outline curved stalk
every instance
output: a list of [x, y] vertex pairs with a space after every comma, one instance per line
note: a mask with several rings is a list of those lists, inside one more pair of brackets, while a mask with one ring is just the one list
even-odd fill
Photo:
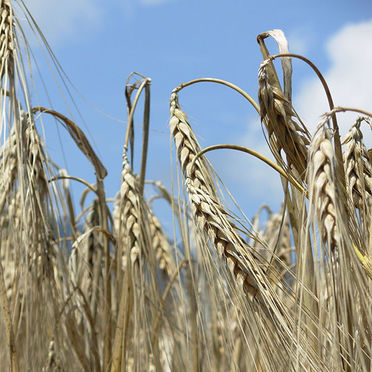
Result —
[[284, 177], [294, 186], [300, 191], [306, 195], [307, 191], [293, 178], [288, 175], [283, 168], [282, 168], [258, 152], [249, 148], [242, 146], [236, 145], [222, 144], [218, 144], [220, 145], [215, 145], [205, 148], [196, 154], [191, 164], [191, 170], [194, 165], [196, 160], [201, 156], [207, 152], [219, 149], [230, 149], [244, 152], [249, 154], [263, 161], [275, 170], [282, 176]]
[[260, 110], [258, 105], [254, 100], [249, 94], [239, 87], [227, 81], [215, 78], [198, 78], [185, 83], [180, 84], [180, 85], [173, 90], [172, 93], [176, 93], [183, 89], [184, 88], [191, 85], [202, 82], [209, 82], [224, 85], [236, 91], [240, 94], [246, 99], [248, 100], [258, 113], [260, 113]]
[[365, 110], [360, 109], [356, 108], [348, 107], [339, 106], [335, 107], [328, 113], [325, 115], [332, 115], [333, 113], [351, 111], [349, 112], [354, 112], [371, 117], [372, 117], [372, 113]]
[[148, 83], [145, 88], [145, 103], [144, 110], [143, 127], [142, 146], [142, 150], [141, 165], [139, 179], [139, 190], [141, 194], [143, 194], [144, 188], [146, 170], [147, 158], [148, 145], [149, 135], [149, 131], [150, 109], [150, 87], [151, 79], [147, 79]]
[[[140, 97], [143, 90], [145, 89], [145, 100], [144, 107], [143, 128], [142, 151], [140, 174], [139, 177], [139, 183], [140, 193], [143, 194], [144, 187], [147, 157], [148, 144], [149, 132], [150, 108], [150, 91], [151, 79], [146, 77], [143, 80], [141, 84], [138, 88], [136, 95], [132, 104], [130, 98], [130, 93], [126, 92], [127, 101], [129, 110], [127, 127], [124, 144], [123, 150], [123, 154], [126, 154], [128, 150], [128, 145], [133, 135], [133, 120], [135, 111]], [[132, 167], [133, 165], [133, 147], [132, 149]], [[134, 86], [140, 81], [143, 79], [141, 79], [135, 83]], [[137, 74], [141, 77], [143, 75]]]
[[132, 104], [130, 105], [129, 110], [127, 127], [125, 139], [124, 144], [124, 148], [123, 152], [127, 152], [128, 148], [128, 144], [130, 139], [131, 132], [133, 129], [133, 119], [136, 107], [138, 103], [141, 94], [143, 90], [148, 83], [147, 79], [144, 79], [144, 80], [138, 88], [138, 90]]
[[74, 122], [62, 114], [56, 111], [47, 108], [41, 107], [32, 107], [32, 113], [34, 114], [37, 112], [46, 113], [51, 115], [58, 119], [68, 132], [75, 142], [79, 148], [92, 164], [95, 170], [97, 178], [103, 180], [107, 175], [107, 171], [95, 153], [84, 133]]
[[54, 182], [58, 180], [65, 179], [69, 179], [77, 181], [85, 185], [89, 189], [95, 193], [97, 194], [97, 189], [92, 185], [83, 179], [78, 177], [72, 176], [55, 176], [48, 180], [48, 183]]
[[[333, 99], [329, 88], [327, 83], [325, 79], [318, 68], [310, 60], [305, 57], [301, 55], [290, 53], [281, 53], [270, 56], [269, 56], [268, 60], [272, 61], [279, 57], [290, 57], [299, 59], [303, 61], [309, 65], [314, 71], [318, 77], [325, 91], [330, 109], [332, 110], [334, 107]], [[332, 116], [333, 124], [334, 128], [338, 133], [338, 126], [336, 116]]]

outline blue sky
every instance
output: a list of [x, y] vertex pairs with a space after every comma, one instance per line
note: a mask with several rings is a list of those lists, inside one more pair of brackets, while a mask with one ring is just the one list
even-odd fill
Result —
[[[181, 83], [199, 77], [214, 77], [224, 79], [240, 86], [253, 96], [257, 97], [257, 71], [262, 60], [256, 39], [258, 34], [278, 27], [285, 32], [292, 52], [302, 54], [312, 60], [325, 75], [335, 96], [336, 105], [351, 105], [372, 111], [372, 72], [372, 2], [368, 0], [344, 1], [270, 1], [263, 2], [204, 0], [111, 0], [104, 2], [96, 0], [25, 0], [64, 69], [78, 91], [72, 92], [84, 120], [71, 108], [71, 114], [82, 129], [89, 132], [88, 136], [109, 172], [106, 182], [108, 196], [114, 196], [119, 188], [122, 147], [124, 141], [126, 112], [123, 92], [126, 77], [134, 70], [152, 78], [151, 126], [148, 171], [148, 178], [161, 180], [170, 187], [170, 166], [168, 116], [168, 103], [171, 90]], [[187, 114], [202, 146], [220, 143], [235, 143], [251, 147], [267, 154], [258, 119], [254, 111], [240, 96], [224, 87], [204, 84], [185, 89], [180, 95], [181, 106]], [[247, 215], [251, 216], [261, 203], [268, 203], [278, 209], [281, 199], [279, 177], [264, 165], [246, 155], [235, 154], [223, 150], [209, 156], [225, 183], [230, 188]], [[325, 98], [312, 72], [300, 62], [294, 61], [294, 102], [299, 114], [305, 118], [310, 128], [314, 128], [318, 117], [326, 110]], [[57, 133], [51, 126], [46, 129], [47, 145], [59, 165], [67, 168], [70, 174], [80, 176], [94, 183], [94, 173], [64, 132]], [[55, 108], [69, 116], [69, 111], [62, 100], [36, 41], [32, 45]], [[33, 98], [39, 105], [48, 106], [45, 95]], [[137, 157], [140, 149], [140, 130], [137, 130]], [[275, 43], [269, 43], [271, 50], [276, 53]], [[98, 111], [123, 121], [112, 120]], [[40, 89], [40, 82], [35, 78], [36, 89]], [[140, 123], [140, 114], [135, 122]]]

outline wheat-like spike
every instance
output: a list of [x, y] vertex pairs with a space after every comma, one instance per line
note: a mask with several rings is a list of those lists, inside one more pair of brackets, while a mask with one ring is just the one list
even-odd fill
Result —
[[367, 209], [371, 207], [372, 187], [372, 169], [367, 150], [363, 142], [363, 135], [360, 129], [360, 125], [365, 118], [360, 117], [352, 127], [344, 138], [342, 142], [345, 146], [344, 156], [344, 164], [346, 180], [346, 187], [350, 202], [357, 208], [361, 210]]
[[[100, 265], [102, 263], [98, 262], [100, 256], [99, 252], [103, 253], [103, 248], [102, 244], [99, 240], [96, 232], [91, 232], [87, 240], [84, 255], [84, 262], [87, 266], [88, 269], [86, 273], [89, 275], [85, 279], [89, 284], [86, 288], [87, 290], [92, 291], [91, 284], [89, 282], [91, 279], [96, 265]], [[89, 212], [84, 228], [84, 232], [85, 232], [97, 226], [101, 226], [100, 220], [99, 209], [99, 203], [97, 199], [95, 199]], [[90, 295], [87, 297], [90, 298]]]
[[198, 159], [193, 168], [191, 168], [192, 162], [197, 153], [200, 151], [200, 147], [194, 134], [187, 120], [185, 113], [181, 111], [178, 102], [178, 98], [176, 93], [172, 93], [171, 100], [171, 109], [170, 129], [173, 136], [182, 170], [186, 178], [192, 178], [194, 181], [194, 186], [205, 190], [209, 190], [213, 196], [215, 193], [214, 183], [208, 169], [206, 162], [202, 159]]
[[[122, 367], [129, 370], [127, 363], [129, 359], [134, 353], [138, 352], [135, 363], [138, 370], [143, 370], [145, 362], [148, 366], [150, 331], [151, 327], [149, 321], [151, 317], [152, 308], [147, 308], [145, 304], [148, 299], [154, 303], [158, 300], [154, 293], [157, 289], [154, 271], [154, 255], [151, 249], [151, 236], [148, 218], [148, 208], [140, 191], [139, 182], [130, 165], [126, 153], [123, 154], [122, 179], [120, 192], [119, 217], [119, 227], [117, 234], [118, 249], [117, 254], [118, 273], [120, 280], [124, 278], [121, 288], [121, 297], [118, 309], [118, 319], [113, 351], [113, 360], [111, 368], [114, 372]], [[128, 323], [123, 321], [128, 315]], [[149, 280], [147, 273], [151, 276], [151, 280]], [[120, 275], [124, 270], [124, 276]]]
[[0, 27], [0, 53], [1, 59], [0, 74], [1, 80], [6, 73], [12, 74], [13, 69], [14, 57], [14, 46], [13, 23], [13, 11], [10, 0], [2, 0], [0, 7], [1, 14]]
[[265, 239], [265, 231], [262, 227], [260, 223], [260, 219], [263, 211], [266, 210], [269, 219], [271, 218], [273, 213], [269, 206], [263, 204], [258, 210], [252, 219], [252, 230], [254, 233], [249, 242], [250, 246], [252, 246], [254, 250], [260, 253], [264, 258], [270, 253], [264, 243]]
[[267, 242], [269, 247], [271, 250], [276, 249], [276, 256], [282, 258], [289, 266], [290, 260], [291, 240], [289, 219], [287, 214], [283, 217], [283, 209], [278, 213], [272, 214], [266, 223], [264, 236], [263, 240]]
[[256, 294], [258, 287], [257, 281], [260, 279], [260, 274], [256, 271], [257, 267], [247, 245], [235, 231], [229, 217], [221, 205], [200, 189], [193, 187], [193, 179], [187, 178], [186, 183], [192, 210], [198, 229], [206, 233], [210, 240], [217, 250], [219, 256], [225, 260], [232, 275], [237, 281], [239, 285], [248, 295], [252, 296]]
[[195, 168], [191, 169], [192, 162], [200, 147], [184, 114], [179, 107], [177, 93], [172, 93], [170, 104], [170, 128], [173, 135], [179, 160], [186, 180], [186, 184], [189, 197], [194, 218], [199, 229], [206, 233], [212, 243], [216, 248], [221, 258], [225, 259], [228, 267], [233, 276], [238, 282], [241, 288], [250, 295], [254, 295], [257, 290], [257, 281], [264, 282], [256, 270], [257, 266], [255, 262], [248, 246], [237, 233], [234, 226], [225, 210], [217, 200], [217, 195], [215, 194], [212, 179], [204, 162], [199, 159], [195, 162]]
[[0, 214], [4, 207], [6, 200], [9, 195], [11, 189], [17, 176], [17, 163], [18, 165], [17, 148], [16, 135], [15, 126], [13, 126], [10, 132], [9, 136], [4, 144], [1, 148], [0, 153]]
[[[121, 229], [119, 229], [119, 239], [123, 239], [122, 237], [128, 238], [124, 244], [124, 249], [130, 249], [130, 256], [132, 264], [133, 264], [139, 259], [141, 254], [138, 242], [140, 231], [141, 216], [139, 214], [139, 188], [138, 181], [129, 164], [129, 161], [126, 155], [124, 155], [122, 171], [122, 183], [120, 191], [120, 196], [121, 200], [120, 203]], [[126, 266], [125, 256], [126, 252], [122, 252], [123, 267]]]
[[276, 248], [277, 248], [278, 239], [280, 240], [278, 235], [280, 231], [279, 231], [283, 217], [282, 213], [273, 213], [269, 218], [266, 223], [265, 227], [265, 231], [263, 239], [267, 244], [270, 249], [270, 253], [271, 252]]
[[4, 269], [4, 278], [6, 287], [6, 291], [7, 297], [9, 301], [14, 298], [15, 295], [14, 290], [14, 283], [17, 273], [17, 266], [15, 260], [13, 256], [9, 251], [7, 255], [5, 252], [1, 254], [0, 259], [0, 263]]
[[31, 265], [36, 272], [36, 276], [40, 279], [46, 275], [51, 274], [50, 269], [54, 269], [51, 264], [56, 255], [55, 248], [51, 234], [52, 229], [50, 224], [48, 206], [49, 191], [48, 178], [45, 167], [47, 161], [44, 149], [44, 145], [37, 131], [32, 117], [21, 111], [21, 117], [23, 125], [24, 156], [23, 160], [25, 165], [24, 170], [24, 174], [27, 190], [25, 196], [25, 219], [23, 222], [27, 227], [26, 231], [28, 236], [29, 242], [28, 250], [31, 260]]
[[339, 205], [337, 201], [338, 194], [336, 186], [337, 182], [336, 175], [336, 159], [331, 139], [331, 134], [329, 128], [322, 128], [319, 134], [311, 142], [309, 150], [309, 163], [307, 180], [309, 187], [309, 195], [310, 203], [314, 206], [319, 228], [323, 242], [328, 244], [328, 248], [332, 251], [336, 250], [340, 243], [340, 233], [336, 223], [337, 215], [337, 209]]
[[290, 234], [288, 217], [285, 215], [283, 223], [283, 211], [275, 214], [270, 211], [269, 215], [264, 227], [264, 230], [260, 229], [259, 220], [261, 209], [259, 211], [253, 219], [253, 223], [254, 231], [256, 231], [254, 239], [251, 239], [252, 245], [262, 256], [266, 258], [267, 262], [271, 262], [271, 257], [275, 252], [275, 258], [278, 258], [281, 254], [285, 252], [286, 256], [288, 255], [287, 248], [289, 248], [290, 242]]
[[[9, 233], [9, 225], [11, 222], [16, 231], [19, 227], [19, 209], [17, 209], [17, 196], [19, 200], [20, 195], [18, 192], [15, 196], [11, 191], [17, 177], [17, 166], [18, 162], [16, 136], [15, 126], [12, 126], [8, 137], [0, 150], [0, 204], [2, 240], [1, 251], [1, 258], [0, 262], [3, 266], [4, 270], [4, 278], [6, 286], [6, 290], [7, 296], [10, 301], [14, 298], [14, 282], [17, 275], [15, 257], [15, 250], [12, 243], [12, 239]], [[6, 207], [6, 214], [2, 213]]]
[[[46, 157], [44, 151], [44, 145], [36, 129], [35, 124], [32, 119], [27, 119], [26, 117], [27, 125], [25, 132], [25, 148], [27, 152], [27, 157], [25, 160], [28, 168], [27, 173], [29, 180], [29, 186], [33, 189], [35, 193], [39, 193], [41, 197], [45, 197], [48, 189], [48, 184], [46, 172], [44, 166], [47, 162], [46, 161]], [[22, 114], [26, 115], [25, 113]]]
[[103, 247], [101, 243], [98, 239], [97, 233], [95, 229], [100, 226], [99, 213], [99, 207], [97, 199], [95, 199], [91, 206], [83, 228], [83, 233], [77, 237], [72, 246], [71, 253], [69, 259], [69, 268], [71, 275], [72, 283], [76, 286], [80, 288], [88, 301], [95, 305], [96, 298], [93, 290], [97, 290], [98, 283], [94, 283], [95, 275], [101, 264], [100, 260], [102, 259]]
[[[33, 300], [33, 291], [37, 291], [41, 301], [47, 301], [51, 292], [45, 289], [56, 290], [55, 279], [58, 275], [55, 263], [56, 250], [51, 232], [51, 218], [48, 201], [49, 191], [45, 166], [47, 162], [42, 142], [38, 134], [32, 117], [28, 116], [23, 110], [19, 109], [18, 116], [14, 115], [15, 122], [10, 130], [10, 135], [3, 149], [1, 156], [1, 165], [9, 179], [2, 178], [1, 183], [2, 192], [1, 203], [2, 214], [6, 202], [7, 202], [10, 232], [14, 236], [8, 240], [19, 244], [11, 243], [10, 247], [14, 249], [11, 259], [14, 261], [17, 272], [12, 284], [10, 301], [16, 314], [23, 315], [14, 317], [13, 324], [16, 329], [22, 329], [35, 319], [40, 309], [38, 304]], [[23, 339], [21, 344], [27, 357], [38, 347], [30, 342], [29, 336], [28, 336]], [[20, 200], [19, 204], [22, 208], [16, 213], [10, 211], [13, 207], [11, 199], [19, 196]], [[49, 316], [49, 308], [42, 309], [42, 315]], [[13, 221], [20, 225], [18, 229], [13, 225]], [[41, 341], [45, 335], [41, 332], [39, 336]], [[27, 288], [22, 285], [27, 282]], [[54, 307], [59, 300], [55, 300]]]
[[172, 254], [171, 244], [170, 243], [162, 228], [161, 224], [159, 220], [149, 208], [149, 220], [150, 230], [152, 238], [152, 246], [155, 252], [155, 255], [159, 268], [170, 278], [175, 271], [176, 267]]
[[297, 116], [292, 107], [280, 89], [271, 84], [267, 70], [270, 61], [264, 61], [261, 65], [258, 72], [259, 88], [258, 94], [261, 119], [267, 128], [269, 140], [276, 159], [281, 163], [283, 163], [281, 151], [285, 151], [288, 166], [291, 171], [296, 170], [301, 180], [305, 180], [305, 174], [307, 166], [307, 147], [310, 142], [310, 135], [307, 129], [296, 121]]
[[295, 266], [292, 253], [295, 249], [295, 247], [291, 246], [291, 235], [289, 219], [287, 214], [283, 215], [283, 209], [278, 213], [272, 214], [266, 222], [265, 231], [261, 239], [266, 243], [267, 247], [262, 254], [271, 255], [267, 258], [269, 263], [265, 272], [278, 287], [277, 294], [285, 303], [288, 299], [284, 292], [292, 291], [292, 280], [290, 280], [292, 268]]
[[223, 315], [220, 310], [218, 310], [216, 316], [216, 343], [217, 345], [216, 346], [219, 354], [223, 355], [225, 353], [224, 346], [224, 341], [223, 336], [225, 325]]

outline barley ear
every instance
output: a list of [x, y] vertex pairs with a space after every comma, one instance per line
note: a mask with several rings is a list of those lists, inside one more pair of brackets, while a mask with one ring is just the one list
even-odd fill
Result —
[[192, 210], [196, 225], [208, 237], [222, 259], [224, 259], [233, 277], [238, 283], [240, 288], [252, 298], [257, 292], [258, 286], [258, 282], [263, 283], [264, 282], [248, 246], [238, 234], [234, 225], [230, 220], [229, 216], [219, 201], [214, 183], [205, 159], [202, 156], [194, 161], [200, 149], [199, 145], [185, 115], [181, 110], [178, 103], [178, 97], [176, 93], [172, 93], [170, 103], [170, 129], [173, 136], [179, 161], [186, 181], [186, 185]]
[[[271, 82], [269, 71], [270, 63], [266, 60], [261, 64], [258, 75], [259, 85], [259, 90], [258, 94], [259, 98], [261, 119], [265, 126], [268, 132], [268, 136], [273, 154], [278, 162], [289, 169], [291, 173], [304, 182], [307, 165], [307, 147], [310, 142], [310, 134], [298, 119], [290, 103], [285, 97], [282, 91]], [[286, 155], [287, 166], [282, 157], [282, 153]]]
[[343, 155], [346, 180], [346, 186], [348, 197], [354, 208], [358, 208], [360, 211], [368, 216], [370, 212], [372, 193], [372, 169], [367, 150], [363, 142], [363, 135], [360, 129], [360, 126], [363, 120], [369, 120], [366, 118], [360, 117], [350, 129], [348, 133], [343, 139], [342, 144], [346, 147]]
[[320, 132], [313, 140], [310, 147], [309, 157], [310, 161], [308, 172], [309, 198], [310, 202], [314, 207], [317, 218], [322, 240], [328, 246], [330, 254], [335, 253], [340, 247], [340, 232], [336, 222], [341, 215], [339, 198], [340, 196], [337, 187], [336, 159], [333, 147], [330, 129], [326, 128], [321, 128]]

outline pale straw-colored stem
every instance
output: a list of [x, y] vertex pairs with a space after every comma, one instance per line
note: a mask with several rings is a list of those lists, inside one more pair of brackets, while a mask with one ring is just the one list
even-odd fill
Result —
[[206, 82], [214, 83], [224, 85], [236, 91], [240, 94], [247, 100], [248, 100], [258, 113], [260, 112], [259, 106], [257, 104], [254, 100], [249, 94], [239, 87], [227, 81], [215, 78], [197, 78], [199, 79], [192, 80], [188, 82], [180, 84], [180, 85], [173, 90], [174, 93], [177, 93], [186, 87], [197, 83]]
[[203, 149], [197, 153], [193, 160], [191, 164], [191, 169], [192, 169], [197, 159], [204, 154], [208, 152], [220, 149], [230, 149], [239, 151], [247, 153], [261, 160], [278, 172], [282, 176], [287, 179], [290, 183], [303, 193], [306, 194], [306, 190], [292, 177], [282, 168], [260, 153], [252, 149], [243, 146], [227, 144], [219, 144], [217, 145], [213, 145]]

